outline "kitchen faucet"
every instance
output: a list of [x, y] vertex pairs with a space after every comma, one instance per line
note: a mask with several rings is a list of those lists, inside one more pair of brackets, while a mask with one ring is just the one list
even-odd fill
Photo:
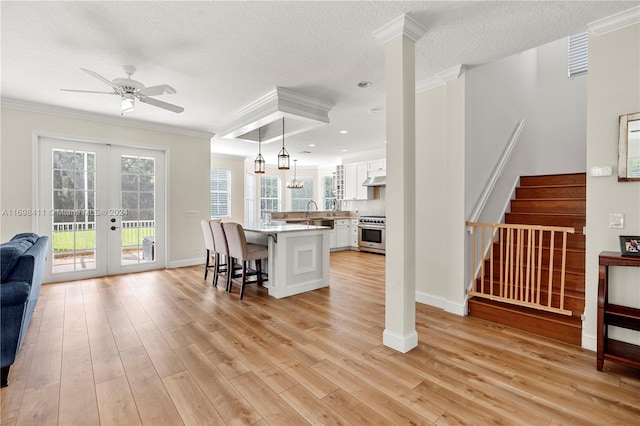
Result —
[[313, 206], [314, 205], [316, 210], [318, 210], [318, 207], [315, 201], [314, 200], [310, 200], [307, 205], [307, 209], [306, 214], [308, 215], [310, 211], [310, 206], [313, 202]]

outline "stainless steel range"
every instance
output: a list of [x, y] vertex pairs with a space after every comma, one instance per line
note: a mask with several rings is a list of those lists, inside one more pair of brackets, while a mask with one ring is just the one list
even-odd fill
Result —
[[385, 254], [385, 236], [386, 222], [384, 216], [362, 216], [359, 218], [358, 231], [358, 247], [360, 251], [372, 252], [374, 253]]

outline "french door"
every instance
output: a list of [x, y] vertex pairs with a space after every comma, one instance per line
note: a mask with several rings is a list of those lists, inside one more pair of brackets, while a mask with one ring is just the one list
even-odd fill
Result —
[[44, 277], [45, 281], [62, 281], [162, 268], [165, 266], [165, 160], [163, 151], [41, 137], [38, 142], [38, 211], [42, 213], [38, 217], [38, 233], [51, 236]]

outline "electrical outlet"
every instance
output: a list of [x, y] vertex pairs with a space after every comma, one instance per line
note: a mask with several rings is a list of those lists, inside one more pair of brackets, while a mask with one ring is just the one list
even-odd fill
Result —
[[197, 256], [198, 255], [200, 254], [200, 250], [198, 249], [195, 250]]

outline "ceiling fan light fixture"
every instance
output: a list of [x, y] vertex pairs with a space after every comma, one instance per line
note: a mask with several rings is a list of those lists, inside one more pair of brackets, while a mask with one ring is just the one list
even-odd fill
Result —
[[121, 106], [121, 115], [127, 112], [130, 112], [134, 110], [134, 104], [135, 98], [133, 94], [124, 94], [122, 95]]

